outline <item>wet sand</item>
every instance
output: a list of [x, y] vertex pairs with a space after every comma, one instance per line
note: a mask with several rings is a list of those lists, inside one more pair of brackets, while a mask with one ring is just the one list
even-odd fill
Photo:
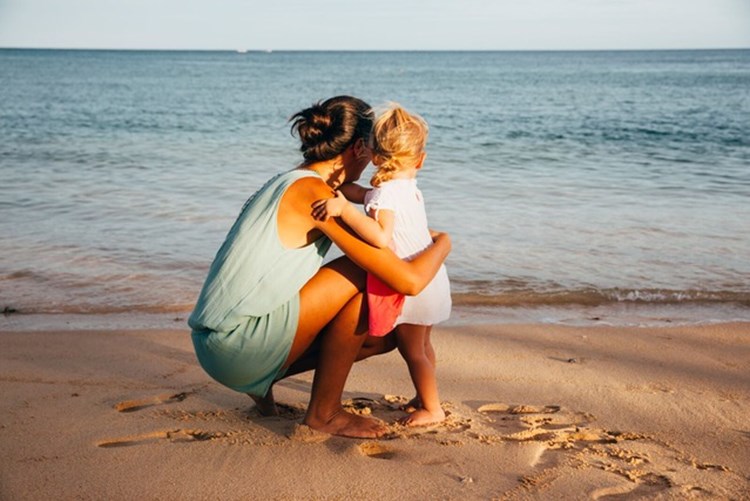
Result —
[[188, 331], [180, 329], [0, 332], [4, 347], [0, 354], [0, 499], [527, 499], [743, 499], [750, 493], [750, 323], [677, 327], [576, 327], [540, 324], [438, 326], [434, 332], [441, 400], [449, 416], [443, 425], [412, 429], [393, 424], [404, 413], [398, 409], [413, 394], [405, 365], [396, 352], [356, 364], [344, 392], [350, 411], [373, 415], [391, 424], [389, 436], [379, 440], [355, 440], [322, 435], [300, 424], [309, 395], [311, 374], [292, 377], [276, 385], [276, 399], [283, 404], [280, 417], [260, 417], [249, 398], [211, 381], [196, 363]]

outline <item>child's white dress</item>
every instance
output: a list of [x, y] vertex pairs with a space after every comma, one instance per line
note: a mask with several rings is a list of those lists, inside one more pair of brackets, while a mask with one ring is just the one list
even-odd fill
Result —
[[[378, 215], [377, 211], [384, 209], [394, 211], [394, 224], [391, 248], [401, 258], [408, 260], [416, 256], [433, 242], [429, 232], [424, 201], [421, 192], [418, 188], [416, 179], [393, 179], [367, 192], [364, 202], [365, 211], [375, 210], [375, 219]], [[423, 291], [415, 296], [406, 296], [401, 314], [396, 321], [396, 325], [401, 324], [433, 325], [448, 319], [450, 315], [452, 305], [449, 280], [445, 266], [442, 264], [436, 275]]]

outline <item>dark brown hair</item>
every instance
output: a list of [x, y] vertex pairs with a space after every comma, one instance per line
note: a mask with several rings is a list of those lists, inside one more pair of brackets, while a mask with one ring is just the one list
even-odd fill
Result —
[[296, 132], [301, 142], [300, 149], [306, 162], [312, 162], [330, 160], [343, 152], [358, 139], [368, 140], [373, 127], [374, 113], [369, 104], [357, 98], [349, 96], [337, 96], [318, 103], [295, 114], [290, 119], [292, 133]]

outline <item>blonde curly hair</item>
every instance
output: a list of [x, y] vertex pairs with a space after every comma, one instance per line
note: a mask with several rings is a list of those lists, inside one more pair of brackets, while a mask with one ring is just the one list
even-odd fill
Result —
[[396, 103], [390, 103], [387, 109], [379, 115], [374, 124], [371, 137], [373, 156], [372, 162], [378, 168], [371, 180], [372, 186], [376, 187], [392, 178], [399, 170], [417, 165], [420, 161], [424, 152], [429, 132], [429, 128], [425, 120], [418, 115], [410, 113]]

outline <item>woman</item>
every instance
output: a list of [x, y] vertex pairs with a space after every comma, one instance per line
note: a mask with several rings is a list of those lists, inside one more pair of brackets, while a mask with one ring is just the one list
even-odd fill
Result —
[[[196, 353], [201, 365], [214, 379], [231, 388], [251, 395], [262, 413], [276, 413], [271, 387], [276, 380], [311, 369], [316, 369], [304, 423], [314, 429], [336, 435], [363, 438], [379, 437], [386, 431], [381, 421], [344, 412], [341, 401], [344, 386], [353, 362], [395, 348], [393, 334], [382, 338], [367, 337], [367, 315], [363, 292], [368, 271], [399, 292], [414, 296], [429, 283], [450, 251], [450, 239], [445, 233], [435, 233], [434, 244], [410, 262], [401, 261], [390, 249], [377, 249], [362, 241], [336, 217], [320, 222], [311, 215], [314, 201], [333, 196], [333, 191], [343, 183], [356, 181], [372, 158], [368, 143], [374, 117], [369, 104], [349, 96], [337, 96], [294, 114], [292, 128], [300, 138], [304, 162], [295, 169], [275, 176], [248, 200], [213, 262], [189, 322]], [[346, 255], [320, 267], [332, 240]]]

